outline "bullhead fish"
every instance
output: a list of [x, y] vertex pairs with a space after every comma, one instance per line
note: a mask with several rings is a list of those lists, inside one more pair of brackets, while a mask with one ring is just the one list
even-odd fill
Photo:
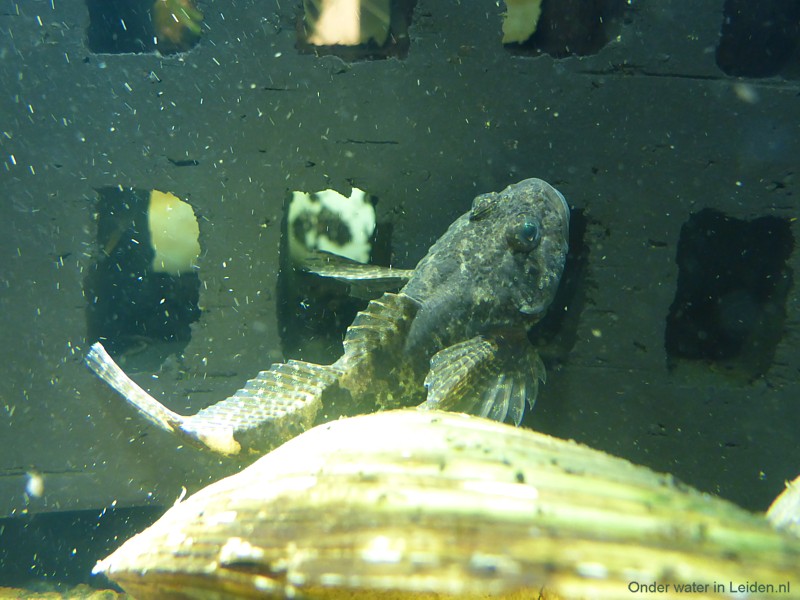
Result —
[[416, 405], [422, 410], [440, 409], [467, 412], [499, 421], [521, 422], [526, 403], [532, 408], [540, 381], [545, 381], [545, 369], [536, 349], [527, 340], [527, 330], [542, 318], [556, 294], [568, 250], [569, 208], [563, 195], [543, 180], [530, 178], [501, 190], [476, 196], [469, 211], [457, 218], [412, 271], [346, 262], [331, 256], [317, 255], [306, 262], [307, 271], [352, 283], [406, 281], [398, 293], [385, 293], [359, 313], [345, 334], [342, 357], [329, 366], [293, 360], [275, 364], [249, 381], [233, 395], [188, 417], [174, 413], [141, 389], [113, 361], [99, 342], [93, 345], [86, 359], [89, 366], [155, 425], [217, 453], [265, 452], [317, 424], [343, 416]]

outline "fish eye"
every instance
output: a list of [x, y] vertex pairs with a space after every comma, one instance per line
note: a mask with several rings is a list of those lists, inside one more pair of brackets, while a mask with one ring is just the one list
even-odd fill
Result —
[[539, 224], [535, 221], [530, 219], [525, 220], [512, 226], [508, 231], [507, 238], [508, 242], [512, 249], [522, 252], [529, 252], [538, 246], [541, 235]]

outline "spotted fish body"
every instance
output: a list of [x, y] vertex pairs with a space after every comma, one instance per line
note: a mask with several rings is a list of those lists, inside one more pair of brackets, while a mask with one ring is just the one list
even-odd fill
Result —
[[520, 424], [526, 402], [532, 406], [545, 371], [537, 352], [526, 340], [527, 330], [542, 317], [556, 293], [567, 253], [569, 209], [561, 193], [541, 179], [527, 179], [498, 192], [476, 196], [470, 211], [458, 218], [412, 271], [320, 261], [308, 268], [321, 276], [349, 281], [408, 279], [399, 293], [386, 293], [359, 313], [345, 335], [343, 356], [330, 366], [289, 360], [260, 373], [234, 395], [191, 416], [176, 415], [142, 390], [115, 365], [100, 344], [95, 344], [86, 359], [91, 368], [156, 425], [217, 452], [234, 455], [245, 449], [263, 453], [315, 424], [345, 415], [418, 404], [420, 409], [458, 410]]

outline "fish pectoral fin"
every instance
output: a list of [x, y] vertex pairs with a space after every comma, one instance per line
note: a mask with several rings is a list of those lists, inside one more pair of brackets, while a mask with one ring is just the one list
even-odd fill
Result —
[[368, 299], [376, 298], [384, 292], [400, 289], [411, 277], [413, 270], [400, 269], [369, 264], [360, 263], [347, 258], [323, 251], [315, 251], [309, 253], [302, 258], [301, 266], [302, 270], [322, 277], [335, 279], [350, 286], [350, 292], [353, 296]]
[[159, 428], [177, 435], [188, 442], [219, 454], [236, 455], [243, 450], [260, 451], [271, 449], [310, 427], [321, 405], [322, 392], [337, 380], [339, 374], [334, 368], [298, 361], [276, 364], [247, 382], [244, 387], [228, 398], [203, 409], [191, 416], [180, 415], [168, 409], [133, 382], [113, 360], [100, 343], [95, 343], [85, 359], [89, 367], [141, 413], [146, 419]]
[[430, 369], [424, 383], [427, 390], [427, 399], [423, 406], [428, 409], [459, 410], [464, 397], [470, 395], [471, 391], [478, 383], [497, 372], [497, 342], [479, 336], [442, 349], [430, 359]]
[[537, 350], [529, 344], [523, 344], [521, 348], [517, 346], [505, 348], [497, 363], [501, 365], [497, 373], [483, 379], [470, 396], [472, 406], [468, 412], [502, 422], [508, 420], [519, 426], [523, 418], [526, 402], [531, 410], [538, 396], [539, 382], [546, 382], [546, 370]]
[[502, 343], [477, 337], [444, 349], [431, 358], [431, 368], [425, 382], [428, 393], [427, 400], [419, 408], [454, 410], [473, 414], [502, 422], [508, 419], [518, 426], [523, 418], [526, 400], [531, 409], [538, 394], [539, 381], [545, 382], [546, 371], [537, 351], [529, 345], [521, 349], [505, 347]]

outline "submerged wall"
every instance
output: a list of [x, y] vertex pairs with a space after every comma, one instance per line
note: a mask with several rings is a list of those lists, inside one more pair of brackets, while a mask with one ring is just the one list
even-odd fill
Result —
[[[144, 504], [171, 504], [184, 484], [191, 490], [237, 467], [187, 448], [146, 424], [86, 369], [81, 360], [88, 348], [86, 277], [101, 255], [96, 229], [97, 189], [118, 186], [169, 191], [192, 204], [200, 221], [200, 316], [181, 355], [152, 362], [131, 352], [126, 364], [139, 383], [178, 412], [192, 412], [227, 395], [282, 354], [276, 316], [276, 287], [281, 218], [288, 191], [359, 187], [378, 197], [378, 220], [391, 226], [392, 261], [410, 268], [476, 195], [534, 175], [559, 187], [574, 209], [573, 256], [559, 312], [544, 340], [549, 379], [525, 425], [586, 443], [663, 471], [751, 508], [763, 509], [797, 471], [796, 436], [800, 422], [797, 302], [791, 278], [799, 260], [793, 249], [799, 146], [796, 64], [787, 59], [770, 78], [736, 78], [717, 66], [724, 2], [632, 1], [605, 23], [582, 57], [546, 37], [529, 48], [502, 46], [500, 9], [495, 2], [418, 2], [413, 10], [406, 55], [355, 61], [296, 49], [298, 7], [293, 3], [203, 1], [203, 37], [191, 51], [173, 54], [100, 54], [88, 49], [89, 10], [81, 2], [13, 2], [0, 17], [1, 158], [0, 364], [0, 514]], [[720, 295], [702, 324], [717, 323], [714, 332], [675, 316], [694, 293]], [[763, 253], [766, 267], [725, 258], [725, 240], [751, 240], [736, 253]], [[732, 234], [697, 216], [706, 208], [746, 223]], [[692, 337], [719, 336], [725, 352], [693, 353]], [[735, 283], [705, 292], [702, 283], [721, 273]], [[42, 475], [42, 494], [25, 494], [32, 473]], [[747, 222], [769, 216], [774, 227], [747, 229]], [[723, 266], [691, 279], [712, 257]], [[777, 285], [753, 282], [766, 268]], [[680, 247], [688, 254], [679, 278]]]

